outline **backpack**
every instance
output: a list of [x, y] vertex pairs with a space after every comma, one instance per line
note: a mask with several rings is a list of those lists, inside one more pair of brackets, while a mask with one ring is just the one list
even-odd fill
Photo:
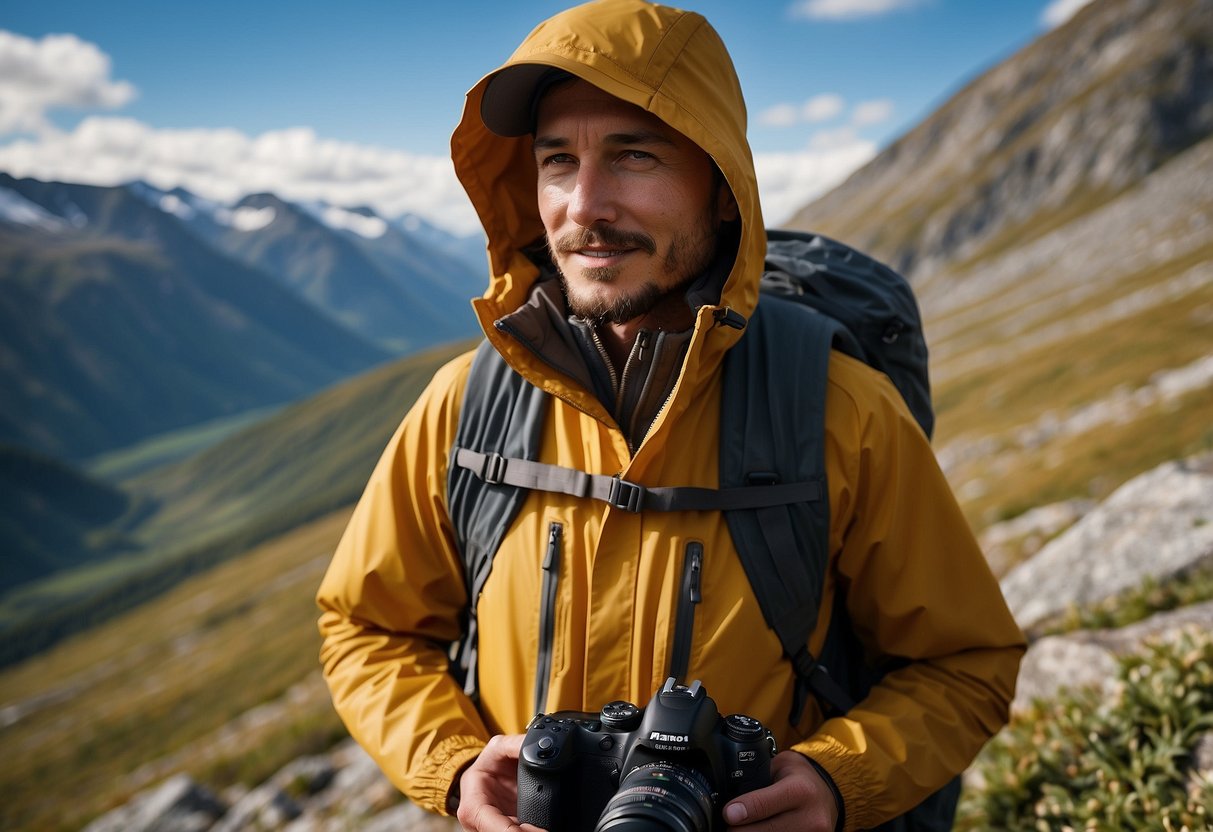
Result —
[[[842, 603], [836, 604], [821, 657], [810, 656], [806, 643], [817, 621], [827, 557], [830, 516], [825, 478], [824, 436], [825, 400], [830, 349], [838, 349], [888, 374], [929, 439], [933, 429], [926, 346], [917, 305], [908, 281], [888, 267], [843, 244], [816, 234], [770, 230], [759, 304], [748, 322], [729, 309], [718, 312], [718, 322], [747, 330], [723, 361], [719, 489], [643, 485], [537, 461], [548, 395], [516, 374], [487, 342], [481, 344], [473, 360], [448, 471], [448, 510], [464, 561], [469, 598], [478, 598], [491, 569], [493, 556], [529, 490], [536, 489], [593, 498], [627, 511], [721, 510], [767, 624], [776, 633], [797, 677], [790, 721], [798, 724], [809, 694], [816, 696], [827, 715], [846, 713], [889, 668], [868, 668]], [[959, 777], [906, 816], [879, 827], [883, 830], [950, 829], [959, 791]], [[451, 646], [451, 671], [474, 700], [477, 694], [477, 622], [474, 602], [466, 613], [462, 640]], [[798, 552], [799, 558], [777, 557], [779, 552]]]

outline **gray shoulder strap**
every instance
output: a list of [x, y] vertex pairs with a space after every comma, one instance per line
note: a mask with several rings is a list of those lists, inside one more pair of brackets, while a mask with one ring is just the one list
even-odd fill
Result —
[[482, 453], [499, 457], [533, 460], [538, 456], [548, 396], [516, 374], [486, 340], [477, 350], [468, 379], [447, 475], [447, 503], [457, 542], [463, 557], [469, 602], [463, 640], [454, 646], [452, 672], [462, 677], [465, 691], [475, 700], [478, 690], [476, 675], [477, 635], [476, 602], [491, 569], [492, 558], [527, 494], [526, 490], [500, 482], [486, 481], [470, 469], [458, 464], [455, 458], [460, 449], [477, 449]]
[[805, 305], [763, 296], [739, 344], [726, 355], [721, 420], [720, 485], [729, 488], [797, 482], [817, 484], [821, 499], [760, 507], [749, 511], [726, 511], [731, 536], [768, 624], [776, 633], [799, 678], [790, 720], [798, 724], [808, 692], [813, 691], [826, 705], [844, 713], [854, 703], [808, 652], [807, 641], [817, 621], [829, 551], [830, 512], [825, 467], [825, 405], [830, 350], [835, 341], [847, 337], [839, 323]]

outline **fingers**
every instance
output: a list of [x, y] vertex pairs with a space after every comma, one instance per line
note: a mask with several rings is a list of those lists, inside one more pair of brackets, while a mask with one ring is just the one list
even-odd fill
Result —
[[491, 738], [478, 759], [479, 760], [487, 758], [497, 765], [504, 763], [510, 763], [516, 767], [525, 735], [521, 734], [513, 735], [496, 735]]
[[522, 735], [499, 736], [492, 737], [482, 752], [460, 777], [460, 802], [456, 815], [462, 827], [469, 832], [510, 832], [521, 829], [525, 832], [535, 832], [535, 827], [526, 824], [520, 825], [514, 815], [517, 804], [517, 762], [523, 739]]
[[724, 809], [724, 818], [731, 827], [743, 827], [749, 832], [832, 832], [837, 820], [837, 809], [832, 791], [808, 761], [795, 752], [784, 752], [776, 757], [772, 764], [772, 785], [745, 794], [730, 802]]
[[545, 832], [530, 824], [520, 824], [515, 816], [505, 814], [486, 804], [481, 806], [465, 821], [461, 805], [459, 819], [461, 826], [468, 832]]

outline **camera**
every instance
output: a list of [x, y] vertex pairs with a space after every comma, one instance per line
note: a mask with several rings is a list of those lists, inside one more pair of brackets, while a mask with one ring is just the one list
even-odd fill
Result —
[[770, 763], [776, 752], [774, 737], [758, 720], [738, 713], [723, 718], [698, 679], [686, 687], [670, 677], [644, 710], [624, 700], [607, 703], [598, 713], [566, 711], [537, 715], [528, 727], [519, 758], [518, 775], [518, 819], [553, 832], [705, 832], [725, 829], [720, 810], [733, 797], [770, 784]]

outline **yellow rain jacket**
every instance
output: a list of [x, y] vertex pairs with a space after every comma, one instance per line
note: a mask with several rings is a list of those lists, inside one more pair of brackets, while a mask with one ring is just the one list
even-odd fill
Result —
[[[922, 433], [886, 377], [838, 353], [830, 361], [826, 440], [831, 554], [819, 622], [808, 647], [818, 654], [836, 596], [844, 601], [870, 658], [906, 661], [845, 717], [826, 720], [811, 700], [799, 725], [788, 724], [794, 676], [749, 587], [722, 515], [699, 513], [634, 514], [588, 500], [533, 491], [505, 537], [478, 603], [480, 705], [475, 708], [448, 672], [448, 650], [469, 600], [446, 506], [447, 467], [471, 357], [463, 356], [439, 371], [396, 432], [369, 481], [318, 593], [324, 671], [337, 709], [351, 732], [399, 788], [422, 806], [443, 813], [454, 778], [494, 733], [520, 733], [537, 710], [596, 710], [612, 699], [647, 704], [667, 672], [686, 543], [702, 543], [701, 601], [695, 611], [688, 678], [700, 679], [723, 713], [745, 712], [771, 727], [781, 747], [806, 753], [830, 773], [843, 797], [847, 829], [866, 828], [902, 812], [965, 768], [986, 739], [1005, 723], [1024, 642]], [[755, 308], [766, 242], [740, 87], [727, 51], [701, 16], [634, 0], [605, 0], [567, 11], [538, 27], [508, 61], [558, 66], [658, 116], [711, 154], [737, 199], [742, 229], [739, 249], [717, 305], [701, 306], [673, 394], [634, 453], [595, 394], [549, 366], [493, 322], [525, 304], [539, 270], [521, 251], [542, 235], [530, 136], [505, 139], [488, 131], [478, 115], [488, 77], [472, 89], [452, 141], [453, 162], [487, 232], [491, 280], [475, 308], [488, 340], [521, 375], [552, 394], [541, 461], [648, 485], [716, 487], [722, 357], [744, 333], [716, 321], [725, 306], [747, 318]], [[541, 581], [552, 523], [563, 529], [546, 703], [535, 703]]]

